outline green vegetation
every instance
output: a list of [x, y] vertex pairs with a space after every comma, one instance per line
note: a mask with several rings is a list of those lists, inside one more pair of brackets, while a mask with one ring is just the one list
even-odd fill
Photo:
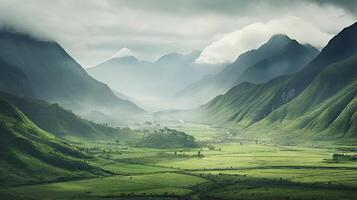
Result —
[[356, 114], [357, 110], [356, 98], [357, 92], [356, 71], [357, 57], [356, 40], [353, 36], [357, 31], [357, 24], [353, 24], [334, 37], [315, 59], [308, 64], [304, 69], [290, 76], [280, 77], [263, 84], [254, 84], [246, 82], [238, 85], [229, 90], [226, 94], [218, 96], [207, 104], [194, 111], [202, 114], [195, 120], [231, 128], [241, 133], [240, 135], [247, 138], [271, 140], [277, 143], [292, 144], [317, 141], [323, 141], [355, 144], [357, 140], [356, 134], [357, 130]]
[[357, 161], [357, 155], [340, 154], [333, 154], [333, 160], [336, 161]]
[[137, 142], [136, 146], [140, 147], [159, 148], [190, 148], [199, 146], [195, 143], [195, 138], [191, 136], [186, 134], [186, 133], [167, 128], [166, 127], [163, 129], [159, 129], [159, 131], [154, 131], [156, 132], [146, 135], [144, 135], [142, 139], [141, 139]]
[[100, 175], [107, 175], [104, 171], [88, 164], [85, 160], [92, 157], [82, 153], [76, 148], [54, 137], [54, 136], [39, 128], [33, 123], [20, 111], [15, 107], [6, 101], [0, 98], [0, 131], [1, 135], [0, 146], [0, 185], [14, 185], [35, 182], [45, 182], [50, 181], [89, 177]]
[[[108, 176], [88, 178], [81, 180], [69, 180], [37, 185], [27, 185], [0, 189], [0, 194], [18, 199], [24, 198], [37, 199], [119, 199], [144, 199], [148, 198], [157, 199], [235, 199], [244, 195], [244, 199], [339, 199], [353, 199], [357, 184], [357, 168], [355, 162], [347, 160], [336, 162], [333, 155], [339, 154], [352, 155], [356, 148], [352, 146], [332, 146], [328, 149], [292, 146], [280, 146], [265, 144], [258, 144], [254, 141], [243, 140], [236, 143], [228, 143], [224, 142], [217, 144], [206, 142], [207, 147], [188, 149], [167, 148], [163, 149], [145, 148], [122, 146], [109, 142], [91, 142], [78, 144], [80, 149], [88, 147], [88, 154], [93, 157], [87, 160], [88, 164], [104, 170], [113, 175]], [[208, 130], [206, 126], [190, 124], [181, 128], [188, 130], [191, 125], [196, 133], [200, 132], [198, 127], [202, 127], [201, 131]], [[204, 155], [203, 157], [197, 156], [198, 152]], [[222, 134], [217, 130], [216, 135]]]
[[134, 196], [143, 197], [147, 196], [156, 197], [175, 197], [188, 195], [192, 193], [191, 187], [205, 182], [205, 179], [193, 176], [171, 173], [159, 173], [161, 174], [124, 176], [114, 176], [106, 178], [98, 178], [86, 180], [67, 182], [46, 184], [39, 186], [27, 186], [15, 188], [12, 191], [17, 193], [20, 196], [30, 196], [36, 199], [70, 199], [74, 197], [85, 198], [93, 198], [97, 199], [104, 198], [111, 198], [136, 197]]
[[52, 133], [59, 137], [81, 138], [92, 139], [96, 139], [110, 137], [119, 137], [123, 134], [121, 130], [109, 127], [105, 125], [95, 123], [81, 118], [70, 111], [66, 110], [62, 108], [57, 104], [50, 104], [44, 101], [27, 98], [21, 98], [4, 92], [0, 92], [0, 97], [9, 101], [17, 107], [32, 121], [38, 126], [42, 129]]
[[[357, 134], [357, 67], [356, 23], [333, 38], [320, 54], [301, 71], [290, 76], [276, 78], [265, 84], [242, 83], [232, 88], [229, 92], [190, 112], [200, 112], [199, 121], [206, 124], [186, 123], [181, 116], [188, 114], [184, 111], [167, 111], [166, 121], [159, 121], [165, 112], [143, 117], [141, 123], [134, 121], [135, 127], [115, 128], [85, 120], [56, 104], [0, 93], [0, 197], [6, 199], [66, 200], [71, 199], [132, 199], [199, 200], [222, 199], [226, 200], [243, 199], [346, 200], [355, 199], [357, 188]], [[141, 113], [141, 109], [130, 103], [114, 97], [108, 87], [92, 79], [55, 43], [36, 40], [25, 35], [0, 32], [0, 44], [5, 47], [0, 50], [0, 72], [15, 73], [14, 77], [21, 79], [18, 83], [1, 75], [0, 89], [25, 94], [26, 87], [20, 86], [28, 81], [37, 94], [47, 100], [59, 99], [76, 107], [76, 103], [93, 105], [99, 102], [105, 110], [109, 108], [118, 109], [125, 105], [130, 110]], [[242, 55], [238, 60], [257, 64], [261, 61], [275, 63], [275, 59], [268, 61], [265, 53], [277, 55], [276, 59], [281, 59], [279, 50], [291, 40], [283, 36], [274, 36], [277, 43], [264, 45], [258, 50], [250, 51], [257, 56]], [[21, 61], [10, 57], [15, 52], [23, 55]], [[296, 55], [288, 53], [289, 58], [294, 59]], [[28, 96], [33, 96], [33, 91], [29, 91]], [[232, 73], [230, 78], [235, 78], [236, 74]]]

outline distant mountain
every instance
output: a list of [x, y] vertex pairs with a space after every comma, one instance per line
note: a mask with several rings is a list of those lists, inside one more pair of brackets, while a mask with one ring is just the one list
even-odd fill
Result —
[[285, 35], [274, 35], [267, 42], [257, 49], [248, 51], [242, 54], [231, 64], [226, 67], [219, 73], [215, 75], [207, 77], [199, 81], [194, 83], [178, 93], [176, 97], [183, 99], [191, 99], [193, 104], [200, 104], [205, 103], [217, 95], [225, 93], [234, 86], [242, 82], [247, 81], [253, 83], [263, 83], [279, 76], [293, 73], [298, 71], [316, 56], [319, 52], [318, 50], [310, 45], [302, 45]]
[[182, 89], [193, 82], [208, 74], [217, 72], [221, 67], [217, 65], [196, 64], [195, 61], [200, 55], [202, 51], [193, 51], [188, 54], [171, 53], [163, 56], [154, 62], [150, 62], [140, 61], [135, 57], [133, 55], [121, 57], [114, 57], [92, 68], [87, 69], [88, 73], [97, 79], [107, 84], [115, 90], [119, 91], [135, 99], [146, 106], [153, 107], [159, 107], [164, 106], [164, 102], [172, 102], [172, 105], [175, 105], [173, 97], [175, 93]]
[[[20, 96], [27, 96], [61, 104], [64, 107], [78, 111], [87, 111], [91, 109], [106, 110], [116, 111], [120, 113], [130, 113], [144, 111], [131, 102], [119, 98], [113, 94], [109, 87], [89, 76], [86, 72], [74, 59], [70, 57], [60, 45], [55, 42], [43, 41], [33, 38], [25, 34], [16, 33], [7, 31], [0, 31], [0, 70], [5, 71], [1, 76], [6, 76], [11, 78], [0, 79], [0, 89]], [[16, 77], [17, 83], [13, 83]]]
[[73, 178], [94, 176], [98, 174], [104, 175], [104, 172], [82, 161], [90, 157], [82, 153], [77, 149], [58, 139], [49, 133], [39, 128], [24, 115], [21, 111], [4, 99], [0, 98], [0, 177], [1, 175], [0, 184], [1, 186], [51, 181], [62, 179], [64, 180]]
[[[341, 31], [340, 33], [330, 40], [326, 47], [322, 49], [321, 53], [300, 71], [292, 75], [279, 77], [263, 84], [255, 84], [244, 82], [234, 87], [225, 94], [219, 96], [200, 108], [205, 113], [201, 116], [208, 116], [209, 121], [213, 121], [219, 123], [229, 124], [235, 128], [244, 129], [244, 131], [253, 135], [260, 133], [264, 137], [264, 133], [273, 132], [277, 133], [280, 130], [287, 130], [291, 133], [298, 132], [306, 138], [310, 138], [308, 136], [316, 138], [320, 134], [326, 139], [326, 134], [336, 138], [352, 137], [356, 138], [354, 133], [356, 129], [355, 125], [356, 107], [356, 87], [357, 73], [356, 69], [357, 39], [355, 36], [357, 33], [357, 22]], [[283, 132], [280, 137], [287, 136], [299, 138], [298, 134], [290, 134]], [[256, 128], [261, 127], [260, 131]]]
[[84, 138], [88, 140], [92, 139], [96, 139], [105, 138], [111, 137], [111, 138], [120, 136], [120, 130], [106, 126], [89, 121], [81, 118], [73, 113], [62, 108], [57, 104], [50, 104], [46, 102], [40, 100], [36, 100], [28, 98], [21, 98], [4, 92], [0, 92], [0, 98], [5, 99], [13, 104], [33, 122], [39, 127], [44, 130], [50, 132], [58, 137], [65, 138], [78, 138], [76, 139]]
[[320, 52], [317, 49], [311, 46], [306, 46], [299, 44], [296, 40], [292, 40], [278, 52], [272, 56], [265, 59], [253, 65], [248, 68], [239, 76], [235, 82], [235, 85], [246, 81], [252, 83], [264, 83], [272, 79], [282, 75], [286, 75], [294, 73], [300, 70], [315, 56]]

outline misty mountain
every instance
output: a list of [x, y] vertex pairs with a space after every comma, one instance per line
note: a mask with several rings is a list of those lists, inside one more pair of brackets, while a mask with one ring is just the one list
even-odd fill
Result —
[[33, 96], [34, 92], [32, 91], [31, 82], [28, 80], [26, 75], [20, 70], [13, 66], [8, 64], [1, 60], [0, 61], [0, 91], [6, 91], [15, 94], [21, 94], [24, 96]]
[[62, 108], [57, 104], [50, 104], [46, 102], [41, 100], [37, 100], [29, 98], [23, 98], [12, 95], [4, 92], [0, 92], [0, 98], [6, 100], [16, 107], [24, 114], [35, 124], [40, 128], [53, 134], [58, 137], [65, 138], [77, 138], [94, 139], [114, 137], [118, 137], [121, 132], [117, 129], [113, 128], [99, 124], [83, 119], [71, 112]]
[[279, 34], [271, 37], [267, 42], [257, 49], [250, 50], [242, 54], [231, 64], [227, 66], [219, 73], [215, 75], [206, 77], [199, 81], [194, 83], [178, 93], [177, 96], [182, 99], [191, 99], [193, 104], [200, 104], [205, 103], [217, 95], [225, 93], [234, 86], [245, 81], [253, 83], [263, 83], [279, 76], [293, 73], [299, 71], [303, 66], [314, 58], [319, 52], [318, 50], [310, 45], [302, 45], [295, 40], [290, 39], [288, 36]]
[[6, 72], [0, 76], [9, 77], [0, 79], [0, 89], [4, 91], [12, 93], [19, 96], [27, 96], [40, 99], [54, 103], [58, 103], [66, 108], [75, 110], [79, 112], [86, 112], [90, 110], [115, 111], [119, 113], [129, 113], [142, 112], [142, 109], [127, 100], [123, 100], [114, 95], [108, 86], [96, 80], [87, 74], [87, 73], [58, 43], [49, 41], [41, 41], [24, 34], [17, 33], [6, 31], [0, 31], [0, 70]]
[[252, 83], [264, 83], [274, 78], [282, 75], [286, 75], [294, 73], [300, 70], [305, 66], [307, 62], [311, 60], [313, 56], [316, 56], [319, 52], [317, 49], [311, 46], [307, 45], [306, 46], [299, 44], [296, 40], [292, 40], [284, 47], [278, 52], [274, 55], [263, 60], [251, 66], [244, 71], [238, 78], [235, 83], [236, 84], [246, 81]]
[[192, 51], [191, 53], [187, 54], [172, 53], [164, 55], [154, 62], [149, 62], [141, 61], [132, 55], [119, 57], [114, 57], [92, 68], [87, 69], [88, 73], [97, 79], [107, 84], [112, 88], [125, 94], [148, 106], [164, 106], [163, 99], [170, 103], [170, 99], [174, 94], [188, 85], [208, 74], [216, 72], [221, 68], [217, 65], [196, 64], [195, 61], [200, 55], [201, 51]]
[[[324, 136], [334, 138], [355, 138], [355, 118], [357, 110], [356, 102], [357, 58], [356, 60], [357, 48], [357, 22], [341, 31], [340, 33], [330, 40], [326, 47], [324, 47], [319, 55], [305, 66], [301, 71], [289, 76], [282, 76], [263, 84], [256, 84], [245, 82], [238, 85], [229, 90], [226, 94], [218, 96], [207, 104], [200, 108], [204, 115], [202, 116], [208, 116], [208, 120], [217, 123], [229, 124], [235, 127], [245, 129], [247, 133], [263, 135], [271, 131], [277, 133], [280, 126], [281, 133], [277, 138], [287, 136], [294, 138], [299, 138], [298, 134], [291, 134], [297, 132], [306, 139], [313, 137]], [[257, 131], [257, 127], [263, 128], [264, 132]]]

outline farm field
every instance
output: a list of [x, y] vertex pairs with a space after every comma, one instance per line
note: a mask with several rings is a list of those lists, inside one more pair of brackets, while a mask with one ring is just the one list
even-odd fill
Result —
[[89, 147], [94, 158], [87, 161], [91, 164], [109, 172], [111, 175], [96, 178], [31, 185], [24, 185], [1, 189], [0, 193], [8, 199], [158, 199], [263, 199], [324, 199], [353, 199], [357, 186], [357, 163], [352, 161], [341, 161], [337, 162], [332, 159], [333, 153], [351, 153], [355, 151], [354, 147], [345, 146], [326, 149], [294, 146], [282, 146], [253, 141], [211, 143], [201, 133], [208, 130], [213, 138], [222, 134], [219, 130], [203, 125], [189, 125], [195, 127], [190, 131], [189, 127], [180, 127], [197, 138], [197, 140], [203, 142], [202, 147], [196, 148], [163, 149], [141, 148], [126, 146], [121, 146], [111, 141], [94, 143], [84, 143], [81, 147]]

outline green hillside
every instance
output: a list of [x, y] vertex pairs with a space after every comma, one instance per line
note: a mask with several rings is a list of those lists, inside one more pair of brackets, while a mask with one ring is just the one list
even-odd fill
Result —
[[13, 104], [18, 108], [33, 122], [39, 127], [44, 130], [50, 132], [59, 137], [72, 137], [90, 139], [109, 137], [114, 137], [119, 135], [120, 131], [117, 129], [109, 127], [86, 120], [81, 118], [70, 111], [66, 110], [62, 108], [57, 104], [50, 104], [44, 101], [27, 98], [21, 98], [4, 92], [0, 92], [0, 98], [6, 99]]
[[279, 127], [281, 135], [274, 135], [275, 138], [280, 137], [280, 138], [296, 136], [296, 132], [301, 132], [306, 139], [322, 139], [326, 140], [331, 139], [340, 139], [351, 142], [357, 140], [357, 90], [357, 55], [345, 60], [345, 61], [330, 65], [318, 75], [314, 81], [297, 97], [273, 112], [267, 117], [250, 128], [252, 130], [257, 133], [257, 128], [274, 129], [274, 132]]
[[89, 165], [83, 160], [90, 157], [80, 152], [75, 148], [62, 141], [45, 131], [39, 128], [33, 123], [18, 109], [0, 97], [0, 132], [1, 136], [0, 145], [0, 185], [13, 185], [34, 182], [42, 182], [51, 181], [59, 179], [71, 179], [78, 177], [93, 176], [96, 174], [102, 174], [104, 173]]
[[[236, 86], [223, 95], [217, 97], [206, 105], [202, 106], [197, 110], [202, 112], [201, 120], [212, 123], [228, 125], [246, 132], [246, 128], [250, 126], [262, 128], [260, 129], [249, 128], [251, 134], [256, 134], [259, 132], [279, 132], [278, 124], [282, 121], [294, 119], [295, 120], [280, 124], [283, 129], [294, 133], [299, 129], [307, 140], [310, 132], [312, 137], [317, 137], [316, 132], [320, 135], [333, 137], [338, 138], [351, 137], [355, 137], [355, 125], [353, 123], [356, 117], [355, 113], [356, 95], [356, 67], [355, 56], [357, 52], [357, 41], [355, 35], [357, 32], [357, 22], [349, 27], [346, 28], [333, 38], [317, 57], [312, 61], [302, 70], [290, 76], [280, 77], [272, 80], [267, 83], [257, 85], [249, 83], [243, 83]], [[291, 134], [290, 137], [300, 138], [300, 134]], [[273, 125], [267, 123], [263, 123], [265, 118], [270, 122], [274, 122]], [[337, 61], [342, 63], [334, 65]], [[256, 125], [254, 124], [262, 120], [264, 120]], [[345, 61], [348, 57], [352, 57]]]
[[221, 95], [217, 97], [207, 104], [199, 108], [197, 112], [202, 112], [202, 119], [208, 122], [213, 123], [226, 124], [230, 124], [244, 128], [259, 120], [263, 118], [269, 114], [271, 110], [267, 109], [273, 106], [276, 95], [280, 89], [284, 85], [286, 81], [286, 77], [281, 77], [269, 82], [265, 84], [256, 85], [251, 83], [246, 82], [242, 83], [228, 91], [225, 95]]

